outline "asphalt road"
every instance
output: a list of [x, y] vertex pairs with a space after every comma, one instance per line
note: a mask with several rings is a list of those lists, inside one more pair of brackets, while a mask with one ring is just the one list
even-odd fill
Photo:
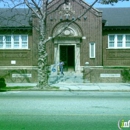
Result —
[[[11, 92], [1, 92], [0, 95], [0, 130], [119, 130], [118, 125], [118, 121], [121, 125], [122, 118], [125, 122], [126, 121], [130, 120], [130, 93], [126, 92], [87, 92], [89, 91], [81, 92], [67, 92], [69, 91], [59, 92], [55, 91], [47, 92], [42, 91], [32, 92], [13, 91]], [[130, 128], [123, 128], [121, 130], [130, 129]]]

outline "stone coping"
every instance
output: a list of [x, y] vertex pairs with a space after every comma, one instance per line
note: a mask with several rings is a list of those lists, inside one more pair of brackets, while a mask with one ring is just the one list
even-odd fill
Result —
[[6, 69], [4, 70], [9, 69], [38, 69], [38, 67], [36, 66], [0, 66], [0, 70]]

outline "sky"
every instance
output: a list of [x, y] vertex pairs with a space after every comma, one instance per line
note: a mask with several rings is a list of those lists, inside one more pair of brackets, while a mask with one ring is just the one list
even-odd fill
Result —
[[[106, 5], [105, 5], [97, 3], [93, 6], [96, 8], [106, 8], [104, 7], [108, 8], [107, 7], [113, 8], [118, 7], [130, 7], [130, 0], [129, 1], [119, 2], [114, 4], [114, 6], [110, 5], [112, 4]], [[94, 1], [95, 0], [83, 0], [86, 2], [91, 5]], [[0, 3], [0, 7], [4, 7], [2, 3]]]
[[[101, 8], [106, 8], [104, 7], [108, 8], [107, 7], [113, 8], [118, 7], [130, 7], [130, 1], [127, 1], [123, 2], [119, 2], [114, 4], [114, 6], [110, 5], [112, 4], [107, 5], [103, 5], [98, 3], [95, 4], [94, 7]], [[95, 0], [83, 0], [89, 4], [93, 4], [91, 3]]]

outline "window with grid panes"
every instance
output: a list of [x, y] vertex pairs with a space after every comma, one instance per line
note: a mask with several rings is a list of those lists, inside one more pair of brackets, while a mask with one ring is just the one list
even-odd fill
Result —
[[122, 47], [123, 45], [123, 35], [117, 35], [117, 47]]
[[19, 42], [20, 37], [18, 35], [14, 35], [13, 37], [14, 43], [14, 48], [19, 48], [20, 44], [19, 45], [20, 41]]
[[28, 49], [28, 35], [0, 35], [0, 49]]
[[108, 48], [130, 48], [130, 34], [117, 34], [119, 35], [115, 34], [112, 34], [108, 35]]
[[109, 47], [114, 47], [114, 40], [115, 36], [114, 35], [110, 35], [109, 38]]
[[22, 48], [27, 48], [27, 36], [26, 35], [22, 35], [21, 38], [22, 44]]
[[126, 47], [130, 47], [130, 35], [126, 35]]
[[3, 48], [4, 45], [3, 40], [3, 36], [0, 36], [0, 48]]
[[11, 48], [11, 37], [12, 36], [8, 35], [6, 36], [5, 37], [5, 47], [7, 48]]

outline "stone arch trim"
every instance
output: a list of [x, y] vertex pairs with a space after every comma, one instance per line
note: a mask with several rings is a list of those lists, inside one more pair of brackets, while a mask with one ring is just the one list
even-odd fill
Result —
[[[80, 71], [81, 66], [80, 65], [80, 45], [82, 41], [81, 42], [82, 38], [82, 32], [80, 28], [77, 24], [73, 23], [61, 33], [60, 32], [62, 31], [62, 30], [66, 25], [67, 24], [69, 23], [67, 22], [63, 22], [58, 24], [57, 24], [54, 29], [52, 35], [52, 36], [56, 38], [54, 38], [54, 58], [55, 64], [58, 64], [60, 60], [59, 57], [59, 52], [60, 52], [59, 50], [61, 45], [73, 45], [75, 48], [75, 55], [74, 59], [75, 63], [75, 70], [76, 72]], [[61, 34], [60, 35], [56, 37], [55, 37], [59, 32]]]
[[57, 37], [82, 37], [82, 33], [81, 29], [78, 25], [74, 23], [70, 24], [66, 29], [65, 26], [68, 26], [66, 25], [70, 23], [68, 22], [63, 22], [58, 24], [54, 27], [54, 29], [52, 33], [53, 38], [54, 37], [59, 34], [61, 34]]

